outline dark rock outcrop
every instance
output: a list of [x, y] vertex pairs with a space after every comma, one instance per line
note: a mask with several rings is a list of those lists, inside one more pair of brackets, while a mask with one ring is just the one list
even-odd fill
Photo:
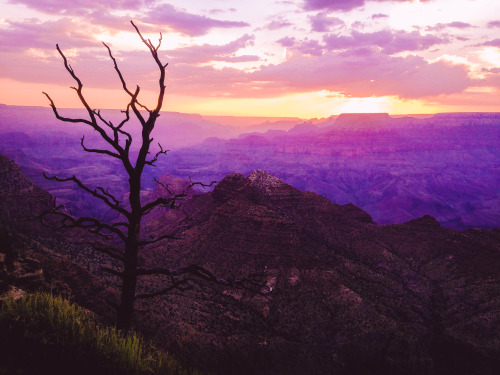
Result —
[[[83, 253], [85, 258], [89, 258], [91, 250], [78, 246], [78, 242], [96, 240], [93, 236], [80, 230], [55, 231], [41, 224], [40, 215], [51, 207], [52, 197], [47, 192], [33, 184], [12, 160], [0, 155], [0, 299], [10, 296], [19, 299], [24, 293], [44, 290], [65, 296], [112, 322], [114, 318], [114, 309], [117, 299], [115, 290], [87, 270], [91, 267], [84, 268], [75, 261]], [[93, 268], [99, 268], [96, 263]]]
[[[368, 215], [353, 205], [339, 206], [316, 194], [297, 190], [265, 172], [257, 171], [246, 177], [239, 174], [228, 175], [211, 193], [195, 196], [183, 206], [193, 219], [193, 225], [183, 232], [183, 239], [147, 249], [143, 254], [144, 265], [174, 267], [193, 263], [202, 264], [216, 274], [227, 278], [257, 274], [266, 275], [266, 293], [258, 296], [244, 290], [203, 286], [182, 294], [172, 294], [141, 306], [145, 311], [140, 319], [143, 325], [172, 348], [212, 370], [222, 373], [266, 374], [494, 374], [499, 365], [500, 346], [499, 342], [500, 234], [498, 230], [472, 230], [460, 232], [441, 227], [433, 217], [427, 216], [402, 224], [383, 226], [374, 224]], [[168, 228], [168, 215], [162, 219]]]

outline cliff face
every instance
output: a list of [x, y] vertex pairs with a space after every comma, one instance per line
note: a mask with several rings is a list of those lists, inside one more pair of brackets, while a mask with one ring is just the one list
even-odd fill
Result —
[[203, 265], [221, 277], [240, 277], [257, 273], [265, 275], [266, 286], [264, 295], [253, 295], [245, 290], [212, 288], [208, 285], [183, 294], [175, 293], [142, 306], [146, 311], [140, 320], [172, 347], [181, 346], [183, 352], [219, 373], [232, 373], [236, 367], [240, 373], [289, 374], [494, 374], [500, 363], [499, 299], [500, 231], [473, 230], [461, 232], [444, 228], [432, 217], [426, 216], [404, 224], [381, 226], [373, 223], [369, 215], [353, 205], [339, 206], [316, 194], [297, 190], [265, 172], [257, 171], [246, 177], [239, 174], [229, 175], [210, 193], [194, 197], [184, 205], [194, 222], [183, 234], [183, 239], [148, 249], [142, 256], [146, 266], [177, 266], [195, 263]]
[[498, 167], [500, 159], [499, 129], [500, 119], [498, 114], [461, 114], [437, 115], [426, 119], [404, 118], [392, 118], [385, 115], [361, 114], [341, 115], [334, 121], [328, 121], [316, 130], [253, 134], [225, 141], [211, 140], [195, 147], [177, 151], [169, 155], [172, 159], [161, 161], [158, 168], [176, 177], [190, 176], [195, 180], [205, 181], [218, 180], [235, 171], [246, 174], [256, 169], [263, 169], [301, 190], [314, 191], [339, 204], [352, 203], [369, 213], [375, 222], [383, 224], [401, 223], [429, 214], [437, 218], [443, 226], [455, 229], [481, 228], [490, 229], [497, 227], [500, 220], [500, 194], [490, 187], [498, 185]]
[[112, 304], [116, 302], [115, 291], [75, 262], [74, 258], [80, 253], [88, 255], [90, 250], [71, 244], [72, 240], [78, 242], [84, 237], [87, 242], [95, 239], [86, 232], [71, 230], [56, 232], [41, 224], [39, 216], [51, 206], [52, 198], [49, 193], [37, 186], [21, 172], [20, 168], [12, 160], [0, 155], [0, 300], [7, 296], [18, 298], [25, 293], [39, 290], [50, 291], [56, 294], [61, 294], [90, 309], [112, 322], [114, 315]]
[[38, 232], [42, 231], [38, 218], [41, 213], [49, 208], [51, 203], [51, 198], [50, 194], [38, 187], [22, 173], [20, 167], [7, 157], [0, 155], [0, 224], [7, 224], [27, 230], [34, 230]]

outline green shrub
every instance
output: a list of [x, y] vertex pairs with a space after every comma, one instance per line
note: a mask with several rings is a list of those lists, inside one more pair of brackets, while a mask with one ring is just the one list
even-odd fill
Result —
[[0, 374], [5, 373], [32, 374], [36, 373], [71, 374], [162, 374], [182, 375], [197, 374], [197, 372], [183, 369], [176, 360], [166, 353], [161, 351], [146, 343], [134, 333], [123, 334], [115, 329], [97, 323], [90, 313], [64, 299], [46, 293], [28, 295], [17, 301], [10, 299], [3, 301], [0, 310], [0, 358], [4, 358], [0, 364]]

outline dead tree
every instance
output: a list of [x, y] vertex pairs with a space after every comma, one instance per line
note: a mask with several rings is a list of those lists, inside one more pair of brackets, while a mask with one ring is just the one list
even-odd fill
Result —
[[[185, 290], [188, 284], [182, 275], [190, 275], [224, 285], [241, 286], [247, 288], [259, 288], [259, 284], [249, 278], [237, 280], [226, 280], [218, 278], [203, 267], [192, 265], [176, 269], [138, 269], [138, 256], [140, 247], [169, 238], [175, 238], [177, 232], [146, 240], [140, 237], [142, 218], [157, 207], [167, 207], [171, 209], [181, 209], [182, 200], [186, 198], [186, 193], [175, 194], [169, 191], [170, 196], [166, 198], [162, 197], [145, 204], [141, 204], [141, 177], [146, 166], [154, 166], [159, 156], [168, 153], [160, 145], [159, 151], [152, 155], [150, 149], [153, 140], [152, 133], [161, 110], [166, 89], [165, 80], [167, 64], [161, 62], [158, 53], [162, 40], [161, 33], [158, 42], [155, 46], [149, 39], [145, 39], [135, 24], [131, 21], [132, 25], [140, 38], [149, 51], [159, 70], [159, 90], [155, 108], [151, 109], [139, 101], [140, 86], [133, 89], [129, 88], [108, 45], [103, 42], [120, 80], [123, 89], [131, 99], [123, 112], [124, 118], [117, 126], [104, 118], [100, 111], [91, 108], [83, 94], [83, 85], [58, 45], [56, 47], [63, 60], [65, 68], [76, 83], [76, 87], [72, 87], [86, 111], [89, 118], [70, 118], [61, 116], [54, 102], [48, 94], [44, 92], [57, 119], [65, 122], [86, 124], [97, 132], [109, 147], [105, 148], [87, 148], [82, 137], [81, 146], [85, 152], [101, 154], [120, 160], [128, 176], [129, 194], [128, 204], [124, 204], [113, 194], [102, 187], [91, 188], [75, 176], [64, 178], [43, 175], [48, 179], [60, 182], [72, 182], [87, 193], [100, 200], [123, 217], [123, 221], [108, 224], [92, 217], [75, 218], [69, 213], [55, 206], [48, 214], [60, 216], [59, 228], [84, 228], [104, 237], [117, 237], [124, 243], [123, 250], [99, 247], [98, 250], [119, 261], [123, 265], [121, 270], [109, 269], [105, 270], [121, 278], [121, 298], [118, 309], [116, 326], [120, 329], [126, 330], [130, 328], [135, 299], [154, 296], [165, 293], [173, 289]], [[170, 281], [169, 285], [158, 291], [136, 295], [137, 277], [148, 275], [167, 275]], [[139, 151], [136, 156], [131, 153], [132, 135], [123, 127], [131, 118], [131, 111], [142, 128]], [[179, 222], [180, 229], [187, 220]], [[190, 183], [190, 187], [200, 183]]]

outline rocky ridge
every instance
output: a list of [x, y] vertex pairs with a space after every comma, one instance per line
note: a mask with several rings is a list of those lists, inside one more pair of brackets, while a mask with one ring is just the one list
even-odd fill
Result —
[[[249, 374], [494, 374], [499, 363], [497, 359], [500, 352], [499, 307], [500, 232], [496, 230], [479, 230], [457, 231], [444, 228], [430, 215], [402, 224], [382, 226], [374, 224], [369, 215], [353, 205], [339, 206], [316, 194], [297, 190], [265, 172], [256, 171], [247, 176], [232, 174], [223, 179], [213, 192], [194, 197], [183, 206], [193, 219], [193, 225], [183, 233], [183, 239], [148, 249], [142, 257], [145, 266], [202, 264], [217, 275], [228, 278], [254, 274], [266, 274], [265, 295], [253, 295], [245, 290], [219, 289], [205, 285], [185, 294], [173, 294], [144, 306], [143, 322], [149, 321], [156, 335], [188, 355], [196, 355], [202, 365], [223, 374], [230, 374], [236, 367]], [[168, 226], [169, 217], [165, 216], [162, 223]]]

